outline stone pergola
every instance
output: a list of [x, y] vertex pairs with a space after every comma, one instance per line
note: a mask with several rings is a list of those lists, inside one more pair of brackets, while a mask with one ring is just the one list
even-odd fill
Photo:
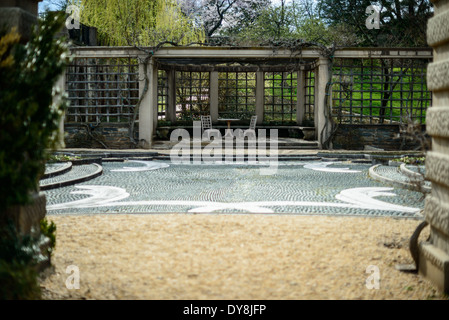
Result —
[[[321, 48], [307, 48], [294, 52], [288, 49], [260, 47], [254, 48], [230, 47], [163, 47], [152, 53], [150, 58], [141, 50], [130, 47], [76, 47], [71, 50], [76, 58], [87, 59], [139, 58], [139, 93], [143, 98], [140, 105], [139, 114], [139, 140], [144, 142], [141, 147], [148, 148], [152, 147], [153, 139], [158, 123], [158, 69], [167, 71], [168, 90], [167, 107], [165, 111], [165, 120], [174, 121], [176, 116], [175, 88], [177, 84], [173, 71], [178, 70], [188, 70], [198, 72], [204, 71], [209, 73], [210, 114], [214, 122], [219, 116], [218, 88], [219, 84], [218, 77], [219, 72], [252, 72], [256, 74], [255, 113], [258, 117], [259, 126], [264, 118], [264, 72], [277, 71], [284, 71], [295, 72], [297, 77], [296, 100], [296, 114], [295, 119], [297, 127], [304, 126], [305, 106], [305, 89], [304, 84], [307, 71], [313, 70], [315, 75], [313, 119], [316, 138], [320, 147], [329, 135], [331, 128], [327, 109], [333, 103], [325, 98], [331, 94], [325, 90], [330, 80], [330, 60], [322, 54]], [[362, 48], [347, 48], [334, 51], [333, 59], [432, 59], [432, 54], [429, 49]], [[145, 71], [150, 84], [143, 96], [145, 85]], [[154, 48], [142, 48], [147, 52], [151, 52]], [[147, 61], [146, 66], [142, 61]]]

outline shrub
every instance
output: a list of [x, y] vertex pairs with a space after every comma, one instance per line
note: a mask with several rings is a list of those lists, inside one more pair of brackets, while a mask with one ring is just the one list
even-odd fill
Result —
[[8, 33], [0, 30], [0, 170], [0, 212], [13, 205], [29, 204], [30, 200], [30, 192], [37, 191], [39, 179], [44, 172], [48, 149], [54, 147], [58, 137], [59, 121], [66, 103], [54, 104], [53, 97], [56, 93], [54, 86], [68, 62], [67, 47], [62, 40], [55, 39], [54, 35], [59, 31], [64, 21], [64, 16], [50, 15], [42, 21], [27, 44], [21, 44], [19, 35], [14, 31]]
[[37, 273], [35, 269], [25, 263], [15, 260], [8, 262], [0, 259], [0, 281], [2, 284], [0, 288], [0, 300], [35, 300], [40, 299], [41, 295], [40, 287], [37, 281]]
[[[40, 225], [40, 235], [21, 235], [12, 221], [0, 228], [0, 300], [33, 300], [41, 298], [41, 292], [38, 280], [38, 264], [49, 259], [56, 245], [56, 225], [52, 222], [48, 223], [47, 219], [42, 219]], [[42, 254], [42, 247], [46, 247], [46, 252]]]
[[44, 259], [48, 259], [41, 254], [40, 247], [43, 242], [47, 239], [41, 236], [37, 238], [30, 235], [20, 235], [12, 221], [2, 227], [0, 231], [0, 295], [0, 299], [5, 300], [28, 300], [40, 298], [40, 287], [38, 283], [38, 279], [37, 264]]
[[77, 156], [61, 155], [57, 154], [59, 155], [49, 155], [48, 161], [51, 162], [64, 162], [78, 160], [83, 159], [79, 156]]
[[40, 224], [41, 234], [45, 237], [49, 239], [49, 245], [47, 249], [47, 252], [49, 256], [50, 257], [53, 252], [53, 251], [56, 246], [56, 228], [57, 230], [55, 223], [52, 221], [49, 223], [47, 219], [40, 220]]
[[393, 159], [393, 161], [400, 162], [411, 165], [424, 165], [425, 163], [425, 157], [414, 157], [404, 156], [404, 157]]
[[[14, 30], [9, 33], [0, 30], [0, 195], [0, 299], [40, 299], [40, 287], [38, 283], [38, 267], [41, 262], [48, 260], [55, 245], [55, 225], [45, 220], [41, 221], [40, 232], [33, 232], [24, 235], [19, 232], [13, 222], [7, 220], [6, 210], [12, 206], [30, 204], [31, 194], [39, 190], [39, 180], [45, 170], [45, 162], [48, 156], [48, 151], [54, 147], [58, 137], [59, 122], [66, 104], [66, 99], [56, 105], [52, 100], [56, 93], [54, 87], [68, 62], [67, 47], [62, 40], [55, 39], [55, 35], [61, 28], [65, 20], [64, 15], [49, 15], [41, 21], [27, 44], [20, 43], [20, 37]], [[48, 249], [42, 254], [43, 247]]]

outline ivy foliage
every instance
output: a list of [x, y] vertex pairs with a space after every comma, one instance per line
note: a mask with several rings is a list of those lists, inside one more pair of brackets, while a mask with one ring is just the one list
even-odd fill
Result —
[[57, 93], [55, 85], [69, 61], [67, 46], [62, 39], [56, 39], [55, 35], [62, 28], [65, 18], [61, 15], [48, 15], [44, 20], [40, 21], [32, 36], [30, 41], [26, 44], [21, 43], [19, 34], [13, 30], [10, 32], [0, 31], [0, 183], [0, 212], [13, 205], [29, 204], [30, 192], [38, 190], [38, 182], [45, 169], [45, 161], [47, 157], [47, 150], [53, 148], [58, 139], [59, 122], [67, 102], [64, 98], [58, 103], [54, 103], [53, 98]]
[[[19, 233], [14, 223], [9, 220], [7, 224], [0, 226], [0, 300], [32, 300], [41, 299], [41, 291], [38, 279], [39, 275], [38, 268], [39, 263], [47, 261], [51, 257], [56, 245], [56, 226], [53, 221], [43, 219], [40, 223], [40, 235], [38, 236], [31, 234], [24, 235]], [[42, 252], [42, 247], [45, 247], [46, 251]]]

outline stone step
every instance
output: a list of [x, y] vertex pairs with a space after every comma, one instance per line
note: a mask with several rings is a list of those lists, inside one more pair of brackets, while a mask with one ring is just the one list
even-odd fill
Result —
[[286, 150], [290, 149], [294, 150], [298, 149], [303, 150], [315, 150], [319, 149], [319, 148], [318, 144], [308, 144], [306, 145], [282, 145], [278, 146], [278, 149]]
[[[119, 158], [143, 157], [151, 157], [157, 155], [157, 153], [155, 152], [132, 152], [126, 151], [120, 152], [122, 151], [102, 152], [88, 152], [82, 151], [84, 152], [80, 152], [76, 155], [84, 157], [83, 158], [80, 162], [83, 160], [90, 159], [98, 159]], [[77, 160], [73, 161], [76, 162]]]
[[70, 171], [71, 170], [73, 165], [72, 162], [57, 162], [53, 163], [47, 163], [45, 170], [45, 172], [41, 179], [46, 179], [58, 176], [66, 173]]
[[[321, 158], [316, 156], [300, 155], [295, 156], [291, 155], [286, 156], [282, 155], [278, 155], [277, 160], [280, 161], [317, 161], [321, 160]], [[172, 158], [168, 155], [161, 155], [154, 157], [153, 160], [170, 161], [171, 159]], [[246, 155], [244, 156], [232, 156], [232, 159], [235, 160], [247, 161], [250, 158]], [[192, 156], [192, 155], [189, 157], [190, 161], [191, 161], [195, 159], [201, 158], [201, 156]], [[221, 156], [221, 161], [229, 160], [231, 157], [229, 157], [223, 156], [222, 158]], [[267, 156], [262, 158], [267, 159]], [[258, 159], [258, 157], [255, 158]]]
[[[318, 149], [319, 145], [317, 141], [307, 141], [303, 140], [298, 142], [282, 141], [278, 141], [276, 146], [280, 149]], [[165, 149], [171, 149], [175, 144], [165, 143], [167, 144], [157, 144], [153, 145], [153, 148], [162, 150]], [[262, 146], [266, 146], [266, 148], [269, 148], [271, 144], [270, 141], [263, 143], [256, 143], [255, 147]], [[203, 148], [210, 145], [210, 142], [202, 142], [201, 147]], [[190, 142], [190, 148], [196, 147], [196, 143]], [[233, 141], [232, 146], [235, 147], [241, 145]], [[248, 147], [249, 144], [246, 140], [243, 144], [244, 147]], [[227, 144], [223, 142], [221, 145], [224, 149]]]
[[74, 166], [71, 167], [71, 170], [63, 174], [57, 176], [44, 179], [41, 179], [39, 184], [41, 189], [39, 190], [44, 191], [64, 187], [91, 180], [99, 176], [104, 172], [102, 166], [96, 163], [92, 163], [90, 164], [86, 164]]

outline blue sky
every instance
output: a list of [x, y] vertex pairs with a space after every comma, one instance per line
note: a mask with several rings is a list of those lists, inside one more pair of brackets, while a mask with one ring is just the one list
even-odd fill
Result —
[[[57, 3], [61, 2], [61, 3], [65, 1], [61, 0], [44, 0], [41, 2], [39, 2], [38, 8], [39, 12], [43, 12], [48, 6], [51, 10], [55, 10], [59, 8], [58, 7]], [[51, 3], [56, 3], [56, 5], [54, 4]]]
[[[53, 1], [49, 0], [43, 0], [43, 1], [39, 3], [39, 12], [43, 12], [47, 6], [50, 6], [50, 9], [55, 9], [55, 6], [50, 4]], [[280, 4], [281, 2], [281, 0], [271, 0], [272, 3], [276, 4]], [[287, 2], [290, 2], [290, 0], [287, 0]]]
[[[39, 12], [40, 12], [44, 11], [47, 6], [49, 6], [49, 1], [47, 0], [43, 0], [45, 1], [40, 2], [38, 6], [39, 6], [38, 9], [39, 7]], [[55, 9], [54, 6], [50, 5], [51, 10], [52, 9]]]

